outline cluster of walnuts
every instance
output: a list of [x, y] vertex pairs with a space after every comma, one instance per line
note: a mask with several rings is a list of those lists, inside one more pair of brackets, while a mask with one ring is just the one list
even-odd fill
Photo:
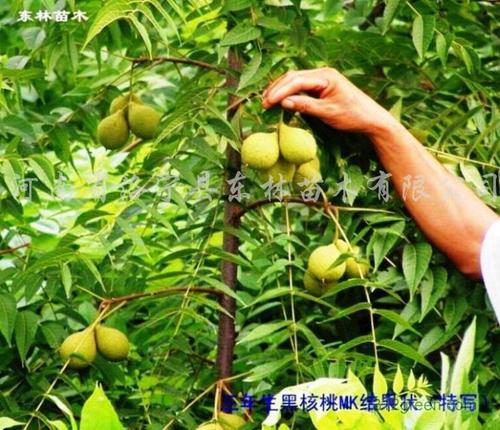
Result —
[[317, 153], [317, 145], [314, 137], [309, 131], [299, 128], [280, 123], [276, 131], [268, 133], [259, 132], [249, 135], [243, 142], [241, 149], [241, 155], [243, 164], [258, 171], [261, 178], [265, 181], [270, 180], [274, 183], [283, 182], [287, 183], [292, 182], [299, 186], [303, 184], [314, 184], [321, 181], [320, 163]]
[[119, 96], [113, 100], [110, 106], [110, 115], [104, 118], [99, 124], [97, 130], [98, 139], [103, 146], [110, 150], [122, 148], [129, 140], [130, 131], [138, 137], [144, 139], [149, 139], [155, 136], [160, 122], [161, 116], [156, 110], [151, 107], [144, 104], [139, 96], [133, 93], [124, 94]]
[[80, 369], [88, 367], [95, 359], [98, 351], [102, 356], [110, 361], [121, 361], [128, 357], [130, 346], [128, 339], [125, 334], [118, 330], [113, 328], [103, 326], [99, 324], [95, 328], [91, 326], [81, 331], [69, 335], [63, 342], [59, 349], [59, 353], [61, 357], [65, 362], [69, 360], [68, 367], [76, 369]]
[[[257, 170], [263, 180], [270, 180], [274, 183], [279, 182], [292, 182], [300, 187], [306, 184], [314, 184], [321, 181], [320, 162], [317, 153], [318, 149], [314, 137], [309, 131], [299, 128], [280, 123], [276, 131], [268, 133], [253, 133], [244, 140], [241, 149], [242, 162], [247, 166]], [[304, 276], [304, 287], [313, 295], [320, 296], [331, 289], [343, 276], [364, 278], [368, 274], [369, 264], [361, 255], [361, 249], [357, 246], [350, 247], [344, 240], [335, 240], [332, 244], [317, 247], [311, 254], [308, 261], [308, 266]]]
[[[338, 281], [345, 275], [349, 278], [363, 278], [367, 276], [370, 267], [367, 261], [362, 258], [360, 246], [354, 246], [350, 247], [345, 241], [338, 239], [331, 244], [318, 247], [311, 253], [309, 257], [307, 270], [304, 276], [304, 287], [313, 295], [320, 296], [334, 287]], [[340, 258], [343, 254], [344, 258]]]

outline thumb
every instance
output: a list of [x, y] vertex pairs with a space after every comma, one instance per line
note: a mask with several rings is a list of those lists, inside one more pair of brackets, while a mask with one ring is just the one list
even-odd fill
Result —
[[324, 108], [322, 104], [322, 100], [308, 96], [304, 95], [296, 95], [285, 98], [281, 101], [281, 105], [284, 109], [293, 110], [301, 113], [308, 114], [314, 116], [322, 116], [324, 113]]

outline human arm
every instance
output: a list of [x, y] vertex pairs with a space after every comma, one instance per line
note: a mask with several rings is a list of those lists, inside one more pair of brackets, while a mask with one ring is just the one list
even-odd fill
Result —
[[[270, 85], [264, 94], [263, 105], [266, 109], [279, 103], [283, 108], [315, 116], [336, 129], [364, 133], [370, 138], [384, 168], [391, 174], [391, 178], [400, 196], [405, 196], [404, 201], [408, 210], [427, 237], [452, 260], [461, 271], [471, 277], [481, 277], [480, 257], [481, 243], [489, 227], [500, 218], [482, 202], [461, 180], [450, 173], [386, 110], [334, 69], [324, 68], [305, 71], [289, 72]], [[417, 199], [407, 195], [405, 185], [409, 180], [420, 178], [423, 188], [423, 194]]]

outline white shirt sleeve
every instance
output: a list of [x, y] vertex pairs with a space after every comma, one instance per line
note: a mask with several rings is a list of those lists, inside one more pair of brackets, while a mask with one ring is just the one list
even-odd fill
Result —
[[500, 221], [497, 221], [489, 228], [482, 243], [480, 260], [481, 258], [481, 269], [483, 280], [485, 284], [489, 298], [496, 315], [498, 322], [500, 322]]

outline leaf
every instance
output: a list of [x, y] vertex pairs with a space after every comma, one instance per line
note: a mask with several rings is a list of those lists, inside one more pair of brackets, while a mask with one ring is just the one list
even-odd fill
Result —
[[59, 420], [52, 420], [54, 421], [48, 420], [49, 428], [52, 430], [68, 430], [68, 428], [66, 424], [63, 421]]
[[377, 229], [370, 240], [370, 244], [373, 248], [374, 262], [374, 270], [377, 270], [379, 266], [383, 260], [392, 248], [396, 243], [403, 232], [405, 227], [405, 222], [398, 222], [393, 224], [390, 229]]
[[23, 311], [18, 313], [16, 320], [15, 332], [15, 336], [16, 344], [21, 360], [24, 363], [28, 351], [33, 342], [38, 327], [38, 323], [39, 317], [31, 311]]
[[442, 343], [444, 335], [444, 331], [440, 326], [436, 326], [426, 333], [422, 339], [420, 343], [418, 348], [418, 352], [424, 356], [428, 354], [439, 347]]
[[442, 365], [441, 366], [441, 377], [440, 392], [441, 394], [450, 393], [449, 388], [450, 366], [450, 362], [449, 357], [445, 354], [441, 352], [440, 354], [441, 358]]
[[219, 248], [214, 247], [210, 247], [207, 249], [207, 253], [221, 258], [222, 260], [235, 263], [243, 267], [251, 268], [252, 264], [242, 257], [236, 254], [230, 253]]
[[460, 170], [466, 182], [474, 187], [478, 195], [484, 195], [488, 194], [488, 190], [485, 185], [484, 179], [476, 166], [468, 163], [460, 162]]
[[[415, 301], [408, 302], [403, 309], [400, 314], [401, 318], [402, 318], [406, 321], [411, 324], [417, 320], [419, 315], [419, 311], [417, 302]], [[393, 339], [395, 338], [407, 329], [402, 326], [397, 324], [394, 329]]]
[[363, 336], [359, 336], [355, 338], [341, 344], [337, 349], [333, 350], [334, 351], [329, 354], [333, 357], [340, 355], [349, 350], [355, 347], [364, 343], [372, 343], [373, 341], [372, 337], [369, 335], [365, 335]]
[[163, 28], [162, 27], [156, 19], [154, 14], [153, 13], [148, 7], [143, 4], [141, 4], [137, 6], [137, 8], [149, 21], [155, 29], [159, 35], [165, 45], [169, 44], [168, 38], [167, 38], [165, 29]]
[[136, 28], [144, 43], [149, 55], [149, 58], [152, 58], [152, 46], [147, 29], [144, 26], [134, 15], [129, 15], [128, 18], [129, 20], [134, 26]]
[[93, 262], [88, 258], [84, 256], [80, 255], [80, 259], [86, 266], [87, 267], [94, 277], [99, 283], [103, 289], [105, 291], [107, 290], [106, 289], [102, 280], [102, 278], [99, 271]]
[[420, 323], [431, 309], [433, 309], [446, 290], [447, 284], [448, 272], [442, 267], [436, 267], [432, 273], [432, 284], [430, 279], [422, 284], [421, 295], [422, 301], [421, 306], [422, 312], [421, 310]]
[[449, 50], [450, 44], [447, 38], [442, 33], [438, 33], [436, 37], [436, 51], [443, 67], [446, 66]]
[[222, 282], [217, 279], [212, 278], [208, 276], [199, 276], [199, 279], [205, 281], [208, 285], [212, 285], [216, 289], [220, 290], [223, 293], [237, 300], [242, 306], [246, 306], [246, 304], [239, 295], [237, 291], [232, 289], [227, 285], [223, 282]]
[[353, 305], [345, 309], [340, 310], [336, 315], [330, 318], [328, 318], [322, 321], [322, 323], [325, 323], [333, 321], [338, 319], [343, 318], [353, 313], [370, 308], [370, 304], [365, 302], [361, 302]]
[[365, 181], [364, 175], [359, 166], [355, 165], [352, 165], [347, 168], [344, 179], [347, 179], [345, 190], [346, 194], [346, 201], [349, 205], [353, 205], [354, 201], [361, 190]]
[[469, 110], [452, 122], [444, 131], [435, 144], [442, 146], [447, 140], [455, 131], [459, 130], [468, 122], [470, 118], [477, 114], [480, 111], [484, 108], [480, 105]]
[[278, 322], [265, 324], [259, 324], [252, 330], [237, 341], [239, 345], [252, 342], [269, 336], [279, 330], [280, 330], [291, 324], [287, 321], [282, 321]]
[[71, 272], [67, 263], [66, 263], [62, 265], [61, 266], [61, 279], [65, 290], [66, 296], [69, 299], [71, 295], [72, 279], [72, 277]]
[[397, 368], [397, 369], [393, 382], [392, 390], [393, 388], [394, 393], [399, 394], [403, 390], [404, 386], [404, 378], [400, 367], [398, 363]]
[[40, 328], [46, 340], [50, 347], [55, 348], [59, 346], [61, 342], [64, 339], [65, 331], [64, 329], [59, 323], [51, 321], [41, 323]]
[[418, 14], [415, 19], [413, 23], [412, 34], [413, 43], [421, 60], [424, 56], [432, 40], [434, 31], [435, 23], [435, 15], [422, 15]]
[[411, 391], [415, 388], [416, 382], [413, 370], [410, 370], [410, 373], [407, 382], [407, 388], [410, 392]]
[[383, 23], [383, 34], [385, 34], [388, 30], [390, 25], [396, 14], [399, 5], [401, 0], [386, 0], [386, 4], [384, 9], [383, 18], [382, 25]]
[[246, 382], [251, 382], [260, 381], [273, 373], [278, 371], [283, 368], [289, 365], [289, 363], [293, 361], [293, 357], [290, 355], [279, 360], [266, 363], [257, 366], [252, 369], [250, 375], [243, 380]]
[[45, 186], [51, 190], [53, 189], [55, 182], [55, 174], [54, 170], [53, 165], [48, 159], [41, 155], [32, 155], [28, 160], [28, 163], [36, 175]]
[[2, 293], [0, 296], [0, 331], [4, 337], [8, 345], [11, 346], [11, 340], [15, 325], [17, 309], [16, 308], [16, 302], [15, 297], [7, 293]]
[[261, 33], [260, 29], [252, 26], [245, 23], [241, 23], [237, 25], [226, 34], [220, 42], [221, 46], [230, 46], [249, 42], [259, 37]]
[[462, 340], [456, 360], [452, 370], [450, 385], [450, 392], [458, 396], [463, 393], [463, 388], [467, 381], [467, 377], [471, 367], [474, 356], [474, 352], [476, 328], [476, 317], [474, 317], [473, 321], [467, 329]]
[[409, 330], [418, 335], [421, 336], [420, 332], [415, 329], [412, 324], [411, 324], [394, 311], [382, 309], [374, 309], [373, 312], [382, 316], [388, 319], [407, 330]]
[[440, 410], [423, 410], [418, 417], [414, 426], [414, 430], [439, 430], [443, 427], [445, 419], [445, 413]]
[[0, 131], [21, 137], [29, 142], [34, 142], [36, 139], [36, 135], [32, 123], [25, 119], [24, 117], [16, 115], [9, 115], [0, 120]]
[[90, 42], [93, 39], [106, 27], [115, 21], [126, 17], [130, 10], [127, 1], [123, 0], [111, 0], [106, 2], [102, 8], [101, 7], [90, 27], [86, 38], [82, 48], [83, 51]]
[[46, 33], [44, 29], [40, 27], [32, 27], [24, 29], [21, 33], [23, 40], [28, 48], [29, 50], [34, 50], [40, 47], [43, 43], [46, 37]]
[[96, 384], [94, 391], [90, 397], [85, 402], [82, 408], [80, 426], [80, 430], [122, 430], [124, 429], [115, 410], [99, 384]]
[[298, 331], [304, 335], [307, 340], [309, 345], [313, 347], [318, 357], [322, 357], [327, 354], [327, 350], [320, 339], [316, 335], [313, 331], [309, 329], [306, 325], [299, 322], [297, 325]]
[[472, 56], [468, 49], [462, 45], [458, 45], [458, 51], [459, 55], [462, 59], [466, 67], [468, 73], [471, 74], [474, 72], [474, 64]]
[[422, 364], [432, 370], [435, 371], [432, 365], [420, 354], [411, 347], [401, 342], [394, 340], [387, 339], [383, 339], [378, 341], [378, 345], [388, 349], [392, 350], [401, 355], [405, 356]]
[[1, 173], [6, 184], [8, 190], [14, 199], [18, 200], [17, 199], [20, 193], [18, 184], [15, 172], [11, 161], [7, 159], [2, 162], [1, 167]]
[[403, 252], [403, 261], [402, 266], [404, 275], [410, 291], [410, 301], [411, 301], [418, 286], [428, 268], [432, 254], [432, 248], [427, 242], [422, 242], [415, 245], [411, 244], [406, 245]]
[[26, 424], [24, 422], [20, 422], [8, 417], [0, 417], [0, 430], [2, 430], [18, 426]]
[[242, 75], [241, 73], [238, 89], [238, 91], [246, 87], [256, 74], [258, 69], [261, 64], [262, 59], [262, 55], [259, 50], [248, 63], [243, 70]]
[[77, 427], [76, 420], [75, 422], [74, 416], [70, 408], [60, 399], [57, 396], [53, 395], [48, 395], [47, 397], [56, 405], [61, 412], [69, 418], [71, 425], [72, 430], [78, 430]]
[[375, 367], [374, 371], [373, 380], [373, 394], [375, 394], [378, 398], [382, 398], [382, 394], [383, 395], [387, 394], [388, 390], [388, 388], [386, 380], [379, 368], [378, 363]]

